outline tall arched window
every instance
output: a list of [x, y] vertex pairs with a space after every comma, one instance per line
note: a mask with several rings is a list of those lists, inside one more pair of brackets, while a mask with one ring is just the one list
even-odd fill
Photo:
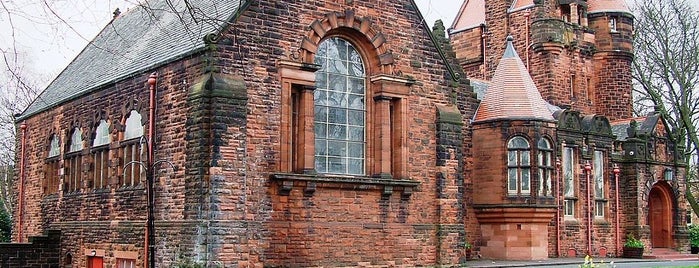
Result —
[[538, 160], [539, 196], [552, 196], [552, 179], [553, 167], [552, 158], [553, 150], [550, 141], [546, 138], [540, 138], [537, 146], [538, 152]]
[[141, 146], [141, 140], [144, 134], [144, 128], [142, 124], [142, 117], [136, 110], [131, 110], [125, 122], [125, 128], [123, 138], [121, 142], [121, 155], [123, 159], [123, 164], [121, 167], [124, 173], [119, 178], [119, 184], [122, 186], [131, 186], [139, 184], [144, 171], [140, 163], [144, 146]]
[[71, 136], [68, 153], [66, 155], [66, 180], [65, 184], [64, 191], [69, 192], [74, 192], [80, 190], [81, 178], [80, 174], [82, 169], [82, 151], [83, 147], [82, 134], [81, 128], [75, 127], [71, 133]]
[[58, 192], [59, 180], [59, 163], [60, 147], [60, 143], [58, 135], [52, 135], [49, 144], [49, 148], [45, 168], [45, 173], [44, 194], [50, 194]]
[[94, 188], [105, 188], [108, 184], [108, 161], [109, 143], [111, 142], [109, 134], [109, 124], [104, 120], [100, 120], [99, 124], [96, 129], [94, 134], [94, 138], [92, 146], [92, 153], [94, 162], [94, 166], [92, 186]]
[[531, 166], [530, 155], [530, 143], [523, 137], [517, 136], [510, 139], [507, 146], [508, 152], [508, 194], [512, 195], [529, 194], [531, 190], [530, 187], [530, 170]]
[[592, 170], [594, 177], [595, 215], [595, 217], [601, 218], [605, 218], [605, 209], [607, 201], [605, 197], [604, 162], [604, 152], [599, 150], [595, 150], [593, 156], [593, 170]]
[[337, 37], [332, 37], [321, 42], [315, 57], [315, 62], [322, 67], [316, 73], [316, 88], [314, 92], [315, 118], [314, 122], [315, 130], [315, 170], [320, 173], [361, 175], [365, 175], [365, 139], [366, 125], [365, 82], [365, 70], [363, 61], [359, 53], [352, 44], [345, 40]]
[[575, 159], [574, 148], [565, 146], [565, 143], [563, 146], [562, 161], [563, 177], [564, 209], [564, 216], [567, 218], [575, 218], [576, 203], [575, 174]]

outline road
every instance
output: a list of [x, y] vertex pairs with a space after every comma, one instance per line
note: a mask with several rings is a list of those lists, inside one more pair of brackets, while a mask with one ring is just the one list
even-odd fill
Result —
[[[649, 267], [699, 267], [699, 260], [693, 260], [691, 261], [665, 261], [657, 262], [659, 261], [641, 262], [634, 262], [620, 263], [616, 263], [612, 265], [609, 263], [605, 263], [602, 265], [598, 265], [600, 264], [596, 262], [594, 267], [607, 267], [626, 268]], [[569, 265], [547, 266], [549, 267], [572, 268], [578, 268], [582, 264], [567, 264]]]

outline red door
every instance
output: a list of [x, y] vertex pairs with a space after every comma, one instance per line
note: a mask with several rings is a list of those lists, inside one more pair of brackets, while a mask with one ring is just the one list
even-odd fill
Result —
[[103, 268], [103, 258], [101, 257], [97, 257], [89, 256], [87, 260], [87, 267], [90, 268]]
[[649, 198], [649, 221], [651, 232], [651, 239], [652, 247], [657, 248], [662, 248], [671, 247], [671, 225], [670, 202], [665, 192], [660, 187], [656, 186], [650, 191]]

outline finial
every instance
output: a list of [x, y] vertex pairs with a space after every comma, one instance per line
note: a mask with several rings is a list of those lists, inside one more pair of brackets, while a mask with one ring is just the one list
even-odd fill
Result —
[[153, 72], [149, 77], [147, 81], [150, 86], [155, 86], [157, 77], [157, 73], [155, 72]]
[[121, 13], [119, 8], [116, 8], [114, 12], [113, 13], [113, 18], [116, 19]]
[[507, 39], [506, 48], [503, 57], [503, 58], [507, 58], [518, 57], [518, 56], [513, 46], [513, 37], [510, 35], [508, 35], [506, 41]]

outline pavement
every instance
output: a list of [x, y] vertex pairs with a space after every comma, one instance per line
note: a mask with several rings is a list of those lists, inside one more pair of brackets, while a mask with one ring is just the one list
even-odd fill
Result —
[[[584, 258], [551, 258], [546, 260], [522, 261], [491, 260], [480, 259], [474, 260], [470, 260], [464, 263], [466, 267], [540, 267], [566, 265], [581, 265], [585, 262]], [[663, 262], [672, 261], [674, 260], [654, 259], [640, 259], [618, 258], [593, 258], [593, 261], [596, 265], [602, 262], [606, 264], [615, 263], [651, 262]]]

